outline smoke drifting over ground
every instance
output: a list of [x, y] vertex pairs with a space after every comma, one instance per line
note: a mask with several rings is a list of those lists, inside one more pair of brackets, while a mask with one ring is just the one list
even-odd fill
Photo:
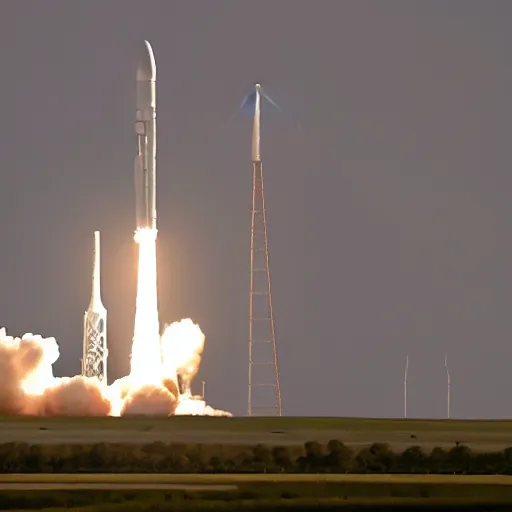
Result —
[[18, 339], [7, 335], [5, 328], [0, 328], [0, 414], [16, 415], [67, 416], [181, 415], [203, 415], [232, 416], [227, 412], [213, 409], [202, 400], [192, 396], [190, 389], [191, 383], [198, 370], [204, 345], [205, 337], [199, 326], [188, 319], [173, 323], [165, 328], [162, 336], [159, 335], [156, 278], [156, 229], [144, 229], [137, 231], [135, 239], [139, 246], [138, 284], [135, 321], [130, 374], [116, 381], [108, 387], [97, 379], [80, 376], [59, 378], [54, 377], [52, 367], [59, 356], [59, 346], [54, 338], [45, 338], [29, 333]]
[[[159, 383], [137, 385], [130, 381], [130, 375], [119, 379], [109, 386], [102, 385], [98, 379], [79, 376], [58, 378], [53, 376], [52, 366], [59, 357], [59, 348], [55, 338], [46, 338], [28, 333], [21, 338], [15, 338], [7, 335], [5, 328], [0, 329], [0, 414], [13, 415], [69, 416], [182, 415], [208, 415], [231, 416], [229, 413], [211, 408], [202, 400], [191, 396], [189, 387], [181, 394], [178, 389], [177, 376], [183, 370], [184, 380], [189, 383], [197, 371], [205, 337], [199, 327], [190, 320], [186, 319], [167, 327], [162, 337], [163, 367], [169, 371]], [[187, 340], [179, 334], [195, 334], [188, 358], [182, 354], [187, 352], [180, 344]]]

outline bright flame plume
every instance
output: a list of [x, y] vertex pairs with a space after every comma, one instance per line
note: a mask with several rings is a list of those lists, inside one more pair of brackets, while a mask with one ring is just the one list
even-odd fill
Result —
[[139, 245], [138, 280], [137, 290], [134, 335], [132, 347], [130, 380], [133, 385], [156, 384], [162, 380], [158, 309], [157, 300], [156, 240], [156, 230], [148, 229], [136, 231], [135, 240]]
[[191, 393], [191, 383], [198, 370], [204, 345], [205, 337], [199, 326], [190, 319], [185, 319], [167, 326], [160, 338], [157, 293], [156, 242], [157, 230], [143, 229], [135, 232], [135, 240], [139, 246], [138, 277], [134, 334], [129, 375], [118, 380], [109, 386], [103, 385], [97, 380], [80, 376], [61, 378], [54, 377], [52, 367], [60, 354], [56, 338], [45, 338], [29, 333], [20, 338], [8, 337], [5, 328], [0, 328], [0, 414], [25, 415], [94, 416], [155, 415], [207, 415], [232, 416], [228, 412], [214, 409], [206, 404], [203, 398], [193, 397]]

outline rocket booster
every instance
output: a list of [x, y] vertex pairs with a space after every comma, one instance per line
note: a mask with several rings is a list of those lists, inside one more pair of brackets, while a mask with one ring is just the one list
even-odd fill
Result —
[[152, 47], [148, 41], [144, 41], [142, 47], [137, 70], [136, 114], [135, 129], [138, 149], [135, 161], [136, 229], [147, 228], [156, 229], [156, 94], [155, 90], [156, 76], [156, 66]]

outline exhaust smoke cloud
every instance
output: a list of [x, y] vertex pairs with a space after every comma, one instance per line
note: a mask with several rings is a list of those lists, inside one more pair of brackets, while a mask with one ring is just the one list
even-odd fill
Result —
[[107, 386], [96, 379], [81, 376], [54, 378], [52, 366], [60, 356], [59, 347], [54, 337], [46, 338], [28, 332], [20, 339], [8, 335], [5, 328], [0, 328], [0, 414], [50, 416], [117, 416], [140, 415], [203, 415], [232, 416], [228, 412], [215, 409], [207, 405], [202, 398], [192, 396], [191, 383], [198, 370], [204, 345], [205, 337], [199, 326], [188, 319], [168, 325], [160, 337], [157, 297], [156, 229], [144, 228], [136, 232], [135, 239], [139, 246], [138, 280], [133, 344], [132, 349], [130, 374]]

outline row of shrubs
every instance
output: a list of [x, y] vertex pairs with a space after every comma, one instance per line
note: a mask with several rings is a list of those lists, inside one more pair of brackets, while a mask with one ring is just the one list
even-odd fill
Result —
[[298, 473], [360, 473], [512, 474], [512, 448], [490, 453], [474, 452], [465, 445], [457, 444], [450, 449], [435, 448], [428, 454], [418, 446], [411, 446], [401, 453], [393, 452], [387, 444], [377, 443], [355, 451], [338, 440], [332, 440], [324, 446], [317, 442], [308, 442], [302, 447], [293, 447], [257, 445], [253, 447], [208, 445], [180, 445], [157, 442], [144, 445], [121, 444], [67, 445], [31, 445], [24, 443], [12, 443], [0, 444], [0, 473], [171, 473], [260, 473], [275, 472]]

